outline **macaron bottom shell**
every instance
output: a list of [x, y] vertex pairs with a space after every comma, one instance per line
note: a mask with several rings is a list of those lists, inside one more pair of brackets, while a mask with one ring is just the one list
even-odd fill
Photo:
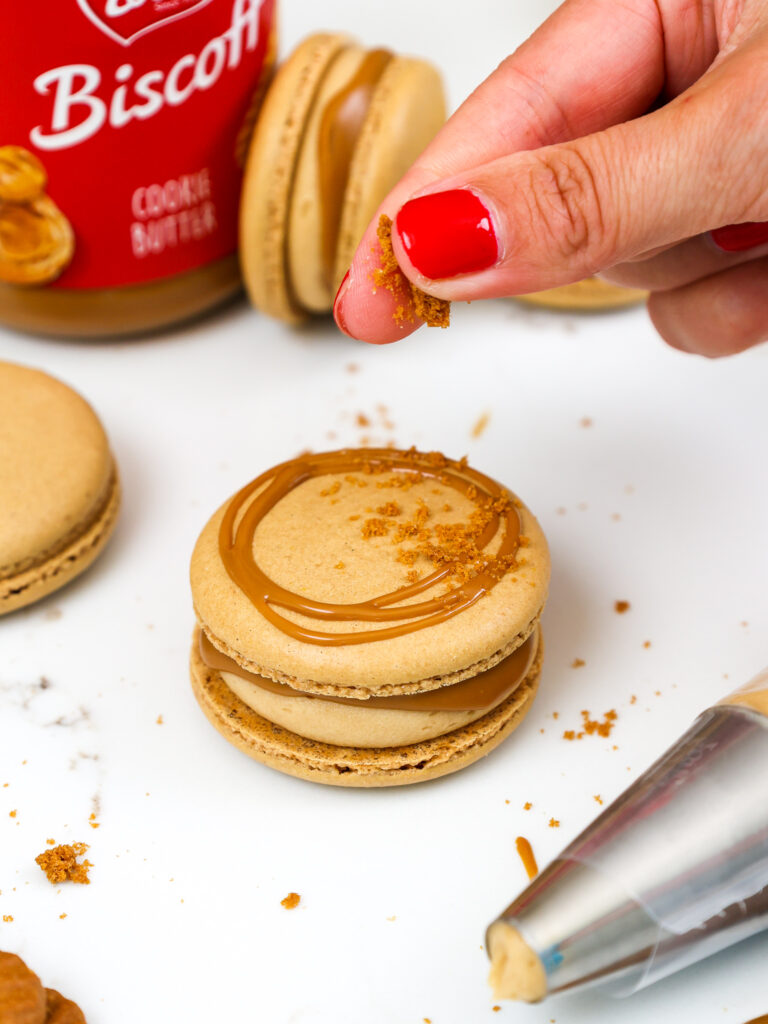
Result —
[[540, 641], [535, 659], [524, 681], [505, 701], [468, 725], [431, 739], [407, 745], [373, 748], [333, 745], [305, 738], [266, 719], [246, 705], [225, 682], [220, 672], [205, 665], [200, 655], [196, 632], [191, 651], [190, 668], [192, 687], [199, 704], [211, 723], [228, 741], [256, 760], [286, 774], [322, 784], [366, 788], [402, 785], [433, 779], [468, 766], [494, 749], [520, 724], [530, 708], [538, 687], [544, 645]]
[[121, 489], [118, 476], [115, 470], [106, 499], [95, 519], [88, 524], [62, 549], [44, 558], [17, 574], [0, 579], [0, 616], [31, 604], [64, 586], [87, 569], [98, 556], [109, 541], [117, 522], [121, 501]]

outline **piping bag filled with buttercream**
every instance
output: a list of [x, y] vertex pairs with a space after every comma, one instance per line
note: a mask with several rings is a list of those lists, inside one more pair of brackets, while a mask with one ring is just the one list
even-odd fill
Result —
[[554, 994], [593, 984], [617, 995], [628, 995], [768, 927], [768, 669], [749, 684], [702, 713], [687, 733], [572, 842], [488, 928], [486, 945], [492, 965], [489, 979], [497, 997], [535, 1002]]

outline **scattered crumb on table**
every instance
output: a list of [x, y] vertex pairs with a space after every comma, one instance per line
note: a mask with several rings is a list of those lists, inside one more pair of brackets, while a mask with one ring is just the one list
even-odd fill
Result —
[[582, 727], [579, 731], [573, 730], [564, 730], [562, 738], [569, 741], [578, 740], [582, 739], [586, 735], [597, 735], [606, 738], [610, 735], [618, 717], [617, 712], [613, 709], [604, 713], [602, 722], [596, 719], [592, 719], [588, 710], [581, 710], [582, 722]]

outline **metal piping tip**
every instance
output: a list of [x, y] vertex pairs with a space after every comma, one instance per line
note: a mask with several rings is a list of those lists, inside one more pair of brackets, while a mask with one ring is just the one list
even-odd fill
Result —
[[[634, 783], [514, 900], [489, 928], [486, 937], [497, 998], [535, 999], [587, 985], [601, 985], [618, 995], [626, 995], [768, 927], [768, 800], [764, 783], [768, 775], [768, 718], [748, 707], [721, 705], [704, 712], [680, 741]], [[515, 973], [528, 954], [532, 969]], [[537, 966], [543, 975], [538, 989], [532, 984]]]

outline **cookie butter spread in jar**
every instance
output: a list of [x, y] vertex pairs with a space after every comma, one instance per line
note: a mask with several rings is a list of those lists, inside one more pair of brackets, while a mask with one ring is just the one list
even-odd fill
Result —
[[237, 256], [237, 216], [245, 148], [274, 59], [276, 0], [46, 0], [10, 5], [0, 39], [3, 88], [0, 92], [0, 323], [27, 330], [62, 335], [107, 336], [148, 330], [195, 316], [236, 294], [240, 284]]

